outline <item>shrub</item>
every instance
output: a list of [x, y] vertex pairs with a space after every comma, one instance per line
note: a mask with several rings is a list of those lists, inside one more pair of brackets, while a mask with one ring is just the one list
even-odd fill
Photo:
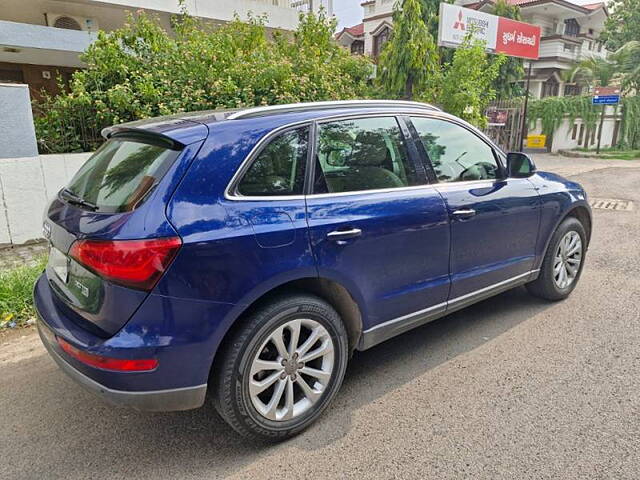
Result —
[[35, 123], [41, 153], [92, 150], [100, 140], [98, 132], [108, 125], [144, 118], [190, 111], [306, 101], [345, 99], [367, 96], [371, 64], [366, 58], [352, 56], [334, 41], [335, 21], [327, 19], [324, 13], [301, 15], [298, 29], [292, 34], [268, 32], [261, 17], [250, 18], [244, 23], [238, 18], [224, 26], [212, 27], [183, 13], [172, 19], [173, 35], [169, 35], [155, 19], [141, 12], [131, 16], [123, 27], [110, 33], [100, 32], [97, 39], [82, 57], [88, 68], [74, 73], [67, 92], [54, 97], [47, 96], [36, 106], [37, 116]]

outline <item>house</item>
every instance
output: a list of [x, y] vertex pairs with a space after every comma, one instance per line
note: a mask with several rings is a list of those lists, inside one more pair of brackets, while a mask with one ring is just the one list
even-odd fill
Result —
[[[524, 22], [541, 26], [542, 34], [539, 60], [532, 62], [531, 95], [536, 98], [548, 96], [577, 95], [583, 93], [583, 87], [569, 82], [566, 74], [576, 62], [591, 56], [604, 57], [608, 54], [602, 43], [598, 39], [608, 15], [607, 8], [603, 2], [584, 5], [578, 5], [566, 0], [508, 0], [512, 5], [519, 5]], [[393, 27], [393, 7], [396, 0], [367, 0], [362, 3], [364, 11], [363, 23], [355, 26], [343, 29], [337, 36], [338, 41], [355, 53], [360, 53], [363, 44], [365, 54], [377, 58]], [[491, 13], [496, 0], [455, 0], [458, 5]]]
[[396, 0], [366, 0], [361, 4], [364, 10], [364, 17], [362, 23], [352, 27], [348, 27], [339, 32], [336, 37], [339, 43], [350, 49], [352, 53], [363, 54], [377, 58], [381, 51], [384, 44], [389, 38], [392, 27], [393, 8]]
[[[565, 0], [509, 0], [509, 3], [520, 6], [522, 21], [541, 26], [540, 58], [532, 63], [532, 75], [530, 79], [530, 89], [532, 97], [539, 98], [550, 96], [578, 95], [583, 93], [583, 87], [569, 81], [567, 74], [576, 63], [586, 58], [595, 57], [606, 57], [608, 52], [598, 38], [603, 29], [608, 12], [604, 2], [582, 5], [578, 5]], [[462, 0], [460, 5], [491, 13], [494, 0], [483, 0], [479, 2], [470, 2]], [[524, 67], [528, 67], [527, 61]]]
[[[32, 97], [37, 99], [42, 88], [50, 93], [58, 92], [57, 77], [62, 78], [64, 84], [70, 80], [72, 73], [84, 65], [79, 57], [96, 38], [98, 30], [110, 31], [122, 27], [130, 11], [144, 10], [155, 15], [166, 30], [171, 32], [170, 17], [179, 11], [179, 0], [1, 0], [0, 17], [0, 83], [25, 83], [29, 85]], [[297, 27], [300, 12], [324, 8], [328, 15], [332, 14], [332, 0], [187, 0], [186, 5], [193, 14], [213, 24], [220, 24], [232, 20], [236, 13], [245, 19], [250, 12], [254, 15], [267, 15], [267, 28], [291, 31]]]

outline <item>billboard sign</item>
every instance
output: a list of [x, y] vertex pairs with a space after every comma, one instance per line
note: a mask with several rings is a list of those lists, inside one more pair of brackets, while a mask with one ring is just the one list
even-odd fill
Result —
[[451, 4], [441, 3], [440, 10], [438, 40], [438, 45], [456, 48], [463, 42], [466, 35], [471, 31], [474, 38], [486, 42], [487, 50], [493, 53], [503, 53], [509, 56], [531, 59], [539, 59], [539, 53], [541, 33], [539, 26], [524, 23]]

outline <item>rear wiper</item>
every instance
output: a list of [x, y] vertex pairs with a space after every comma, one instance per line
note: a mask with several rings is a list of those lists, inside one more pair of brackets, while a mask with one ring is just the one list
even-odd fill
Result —
[[98, 209], [97, 205], [96, 205], [81, 198], [67, 188], [65, 188], [61, 191], [61, 195], [71, 204], [77, 205], [85, 208], [92, 211], [96, 211]]

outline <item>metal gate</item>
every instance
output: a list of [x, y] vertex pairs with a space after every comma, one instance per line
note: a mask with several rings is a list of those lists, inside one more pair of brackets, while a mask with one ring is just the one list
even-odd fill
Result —
[[523, 105], [523, 99], [508, 99], [504, 100], [498, 100], [491, 102], [486, 111], [486, 115], [489, 121], [488, 125], [482, 131], [506, 152], [518, 150], [520, 145], [520, 137], [522, 121]]

